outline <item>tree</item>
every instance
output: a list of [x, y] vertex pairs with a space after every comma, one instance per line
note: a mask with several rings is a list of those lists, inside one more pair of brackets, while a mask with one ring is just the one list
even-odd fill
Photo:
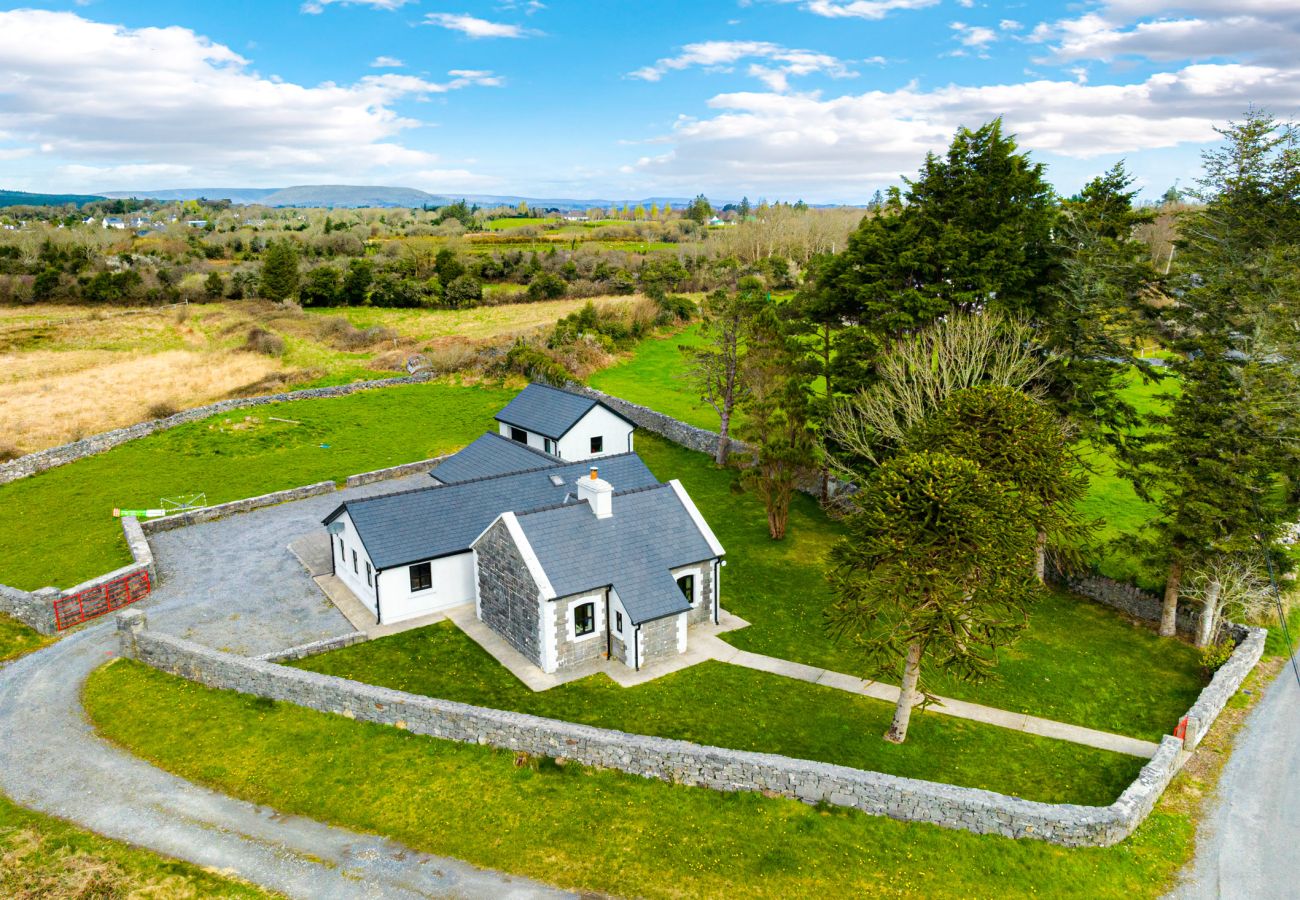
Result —
[[1020, 390], [1006, 386], [980, 386], [958, 390], [946, 398], [932, 415], [920, 423], [908, 437], [907, 446], [961, 457], [976, 463], [986, 475], [1011, 488], [1019, 500], [1020, 514], [1036, 534], [1034, 569], [1038, 581], [1045, 581], [1047, 547], [1063, 548], [1070, 555], [1094, 528], [1079, 515], [1076, 505], [1087, 495], [1088, 479], [1071, 442], [1068, 426], [1045, 405]]
[[530, 280], [527, 290], [528, 300], [534, 300], [557, 299], [564, 296], [568, 287], [563, 278], [552, 273], [542, 272], [536, 275]]
[[204, 284], [204, 290], [207, 297], [212, 300], [217, 300], [221, 298], [225, 291], [225, 285], [220, 273], [213, 271], [208, 274]]
[[340, 295], [344, 304], [348, 306], [363, 306], [369, 302], [369, 292], [374, 280], [374, 265], [370, 260], [362, 259], [354, 259], [349, 261], [348, 268], [343, 280]]
[[745, 397], [747, 388], [741, 372], [745, 348], [745, 338], [760, 301], [752, 283], [747, 283], [733, 293], [720, 288], [707, 296], [701, 304], [700, 346], [681, 348], [688, 358], [688, 378], [700, 397], [714, 409], [720, 418], [719, 436], [714, 455], [715, 463], [720, 466], [726, 463], [730, 446], [730, 429], [735, 410]]
[[464, 274], [459, 276], [450, 283], [446, 285], [444, 293], [444, 302], [450, 309], [467, 308], [478, 305], [482, 300], [482, 285], [473, 275]]
[[946, 674], [967, 681], [983, 681], [996, 665], [996, 649], [1011, 642], [1027, 624], [1028, 612], [1042, 587], [1031, 576], [1033, 536], [1019, 515], [1014, 496], [971, 461], [939, 453], [918, 453], [891, 458], [875, 472], [863, 472], [845, 524], [848, 534], [832, 548], [829, 577], [833, 598], [827, 625], [834, 636], [850, 639], [863, 658], [869, 678], [902, 672], [900, 695], [886, 740], [901, 744], [906, 738], [912, 708], [925, 692], [921, 667], [927, 656]]
[[455, 250], [449, 247], [443, 247], [436, 254], [434, 268], [439, 279], [445, 285], [449, 284], [466, 272], [466, 268], [460, 261]]
[[262, 297], [276, 301], [286, 300], [296, 295], [299, 285], [299, 258], [297, 246], [293, 241], [286, 239], [269, 242], [264, 254], [259, 287], [259, 291]]
[[710, 221], [713, 216], [713, 209], [707, 198], [702, 193], [694, 199], [686, 210], [685, 217], [690, 220], [701, 226], [705, 225]]
[[751, 449], [742, 471], [742, 480], [758, 494], [766, 509], [770, 537], [775, 540], [783, 539], [787, 529], [789, 507], [798, 475], [816, 463], [816, 447], [808, 422], [808, 397], [799, 364], [799, 351], [772, 309], [761, 308], [746, 329], [746, 347], [741, 373], [744, 384], [744, 418], [738, 433]]
[[742, 220], [748, 219], [752, 212], [752, 206], [747, 196], [742, 198], [742, 199], [737, 209], [738, 214]]
[[309, 271], [299, 293], [302, 305], [306, 307], [329, 307], [336, 306], [340, 300], [341, 282], [338, 270], [328, 265], [323, 265]]
[[1238, 554], [1214, 554], [1201, 561], [1191, 573], [1184, 591], [1186, 597], [1201, 606], [1196, 641], [1197, 647], [1206, 647], [1213, 642], [1222, 621], [1229, 617], [1256, 622], [1271, 609], [1273, 601], [1269, 582], [1263, 571], [1264, 564], [1255, 553]]

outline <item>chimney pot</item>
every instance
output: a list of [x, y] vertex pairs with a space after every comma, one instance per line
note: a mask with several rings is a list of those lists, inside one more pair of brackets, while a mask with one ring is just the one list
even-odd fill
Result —
[[595, 467], [591, 467], [590, 472], [590, 480], [594, 481], [598, 479], [598, 469]]

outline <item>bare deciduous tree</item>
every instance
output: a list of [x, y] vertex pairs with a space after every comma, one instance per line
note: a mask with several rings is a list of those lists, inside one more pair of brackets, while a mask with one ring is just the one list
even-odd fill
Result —
[[1204, 647], [1211, 644], [1224, 618], [1238, 618], [1248, 621], [1255, 621], [1268, 612], [1272, 599], [1269, 582], [1263, 570], [1264, 563], [1256, 556], [1240, 554], [1215, 554], [1198, 565], [1182, 587], [1181, 596], [1200, 604], [1201, 609], [1195, 645]]

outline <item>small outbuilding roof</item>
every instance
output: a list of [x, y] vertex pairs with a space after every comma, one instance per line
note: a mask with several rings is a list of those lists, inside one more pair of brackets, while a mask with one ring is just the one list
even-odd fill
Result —
[[593, 407], [599, 406], [632, 425], [628, 419], [598, 400], [538, 383], [531, 383], [508, 403], [496, 416], [496, 420], [558, 441], [579, 422]]
[[[322, 521], [326, 526], [346, 510], [375, 568], [382, 570], [467, 551], [474, 540], [504, 511], [534, 509], [576, 499], [575, 481], [590, 470], [589, 461], [529, 469], [525, 471], [346, 501]], [[657, 480], [635, 452], [602, 457], [600, 464], [601, 475], [613, 484], [633, 488], [656, 484]]]
[[488, 432], [439, 465], [429, 474], [444, 485], [561, 464], [559, 458], [504, 437], [494, 432]]
[[[616, 492], [612, 498], [613, 515], [597, 519], [586, 502], [516, 514], [517, 521], [557, 595], [563, 597], [611, 585], [635, 625], [687, 611], [691, 606], [671, 574], [671, 569], [716, 558], [721, 552], [702, 531], [672, 483]], [[607, 479], [617, 485], [616, 476]]]

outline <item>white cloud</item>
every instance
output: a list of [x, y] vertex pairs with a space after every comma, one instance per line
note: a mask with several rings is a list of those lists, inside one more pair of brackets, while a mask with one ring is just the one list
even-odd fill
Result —
[[779, 0], [786, 3], [799, 2], [806, 11], [827, 18], [857, 18], [871, 20], [879, 20], [896, 11], [917, 10], [937, 5], [941, 0]]
[[927, 151], [941, 151], [959, 126], [975, 127], [999, 115], [1025, 148], [1080, 160], [1216, 140], [1213, 125], [1239, 115], [1251, 101], [1266, 107], [1292, 103], [1300, 93], [1300, 71], [1238, 64], [1198, 64], [1127, 85], [1090, 85], [1082, 81], [1041, 79], [1017, 84], [974, 86], [953, 85], [926, 91], [914, 84], [891, 92], [877, 91], [826, 99], [814, 95], [747, 92], [718, 95], [708, 103], [715, 113], [703, 118], [682, 117], [666, 140], [673, 146], [667, 152], [638, 160], [632, 170], [663, 189], [710, 183], [766, 192], [834, 195], [887, 182], [914, 170]]
[[959, 22], [952, 22], [949, 27], [957, 33], [955, 38], [964, 46], [983, 50], [989, 44], [997, 41], [998, 37], [993, 29], [982, 26], [974, 26]]
[[319, 14], [323, 12], [326, 6], [333, 4], [340, 5], [356, 5], [391, 11], [416, 0], [305, 0], [301, 7], [302, 12], [310, 14]]
[[1023, 29], [1023, 24], [1017, 20], [1009, 19], [1002, 19], [999, 23], [999, 29], [1003, 31], [1019, 31]]
[[857, 76], [845, 62], [833, 56], [808, 50], [787, 48], [770, 42], [758, 41], [708, 41], [685, 45], [679, 55], [660, 59], [653, 64], [631, 72], [628, 77], [657, 83], [669, 71], [678, 71], [693, 67], [716, 69], [725, 68], [743, 60], [765, 60], [769, 63], [753, 62], [747, 68], [747, 74], [760, 80], [774, 91], [786, 91], [789, 77], [823, 74], [833, 78], [847, 78]]
[[380, 55], [370, 62], [370, 67], [375, 68], [402, 68], [405, 64], [401, 59], [389, 56]]
[[425, 20], [427, 24], [459, 32], [473, 39], [496, 38], [506, 38], [515, 39], [531, 36], [538, 33], [514, 24], [493, 22], [467, 14], [443, 13], [426, 14]]
[[308, 86], [258, 74], [242, 56], [183, 27], [132, 29], [89, 20], [71, 13], [19, 10], [0, 13], [0, 130], [12, 144], [40, 146], [43, 164], [92, 187], [95, 178], [133, 180], [136, 188], [156, 177], [262, 183], [416, 171], [435, 165], [437, 154], [401, 145], [397, 136], [424, 123], [397, 114], [392, 104], [502, 82], [490, 72], [457, 69], [440, 82], [397, 73], [374, 74], [347, 86], [331, 82]]

